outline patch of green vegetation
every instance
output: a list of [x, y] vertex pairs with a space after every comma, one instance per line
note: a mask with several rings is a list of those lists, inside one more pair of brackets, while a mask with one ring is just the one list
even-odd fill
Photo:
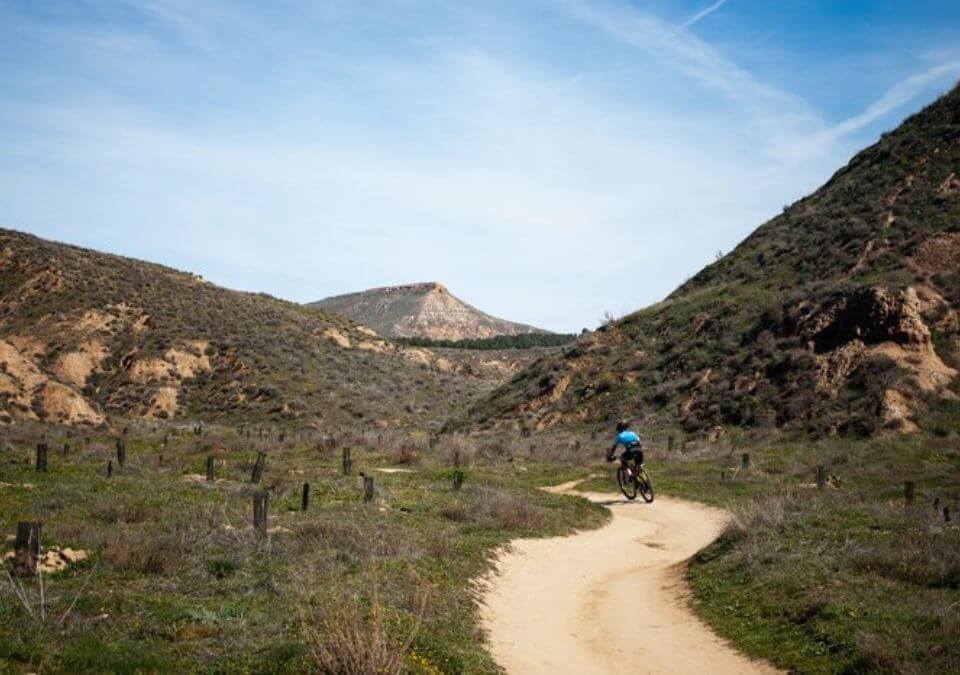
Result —
[[[427, 434], [378, 434], [344, 437], [333, 446], [321, 438], [289, 432], [286, 441], [257, 443], [227, 428], [207, 429], [202, 437], [173, 427], [129, 436], [126, 465], [107, 478], [103, 469], [115, 452], [112, 439], [95, 435], [75, 442], [70, 455], [50, 454], [50, 472], [37, 474], [32, 465], [35, 437], [8, 428], [2, 480], [11, 485], [0, 490], [0, 531], [13, 533], [18, 520], [41, 520], [43, 544], [87, 551], [90, 557], [62, 572], [44, 576], [44, 602], [35, 576], [0, 584], [0, 672], [300, 672], [331, 667], [324, 657], [328, 650], [410, 659], [409, 672], [497, 672], [480, 641], [470, 581], [488, 569], [494, 550], [513, 538], [549, 536], [602, 524], [608, 513], [589, 502], [549, 494], [537, 488], [583, 476], [583, 468], [550, 461], [538, 461], [497, 444], [486, 446], [446, 438], [430, 452]], [[269, 492], [269, 534], [258, 534], [251, 526], [253, 492], [261, 487]], [[261, 486], [250, 485], [250, 473], [258, 446], [269, 453]], [[365, 504], [356, 471], [374, 476], [376, 498]], [[452, 454], [456, 449], [466, 478], [461, 491], [453, 490]], [[354, 466], [350, 476], [342, 476], [340, 447], [351, 446]], [[215, 456], [215, 482], [202, 480], [207, 455]], [[301, 488], [308, 481], [312, 487], [309, 509], [300, 512]], [[411, 473], [382, 473], [376, 467], [408, 468]], [[386, 661], [367, 661], [370, 670], [378, 670]], [[346, 632], [327, 630], [332, 620]], [[160, 441], [165, 432], [172, 434], [165, 448]]]
[[395, 339], [398, 343], [411, 346], [435, 348], [486, 350], [529, 349], [540, 347], [554, 347], [566, 345], [574, 341], [578, 337], [574, 334], [532, 333], [512, 335], [501, 335], [485, 338], [478, 338], [458, 340], [435, 340], [419, 337], [401, 338]]

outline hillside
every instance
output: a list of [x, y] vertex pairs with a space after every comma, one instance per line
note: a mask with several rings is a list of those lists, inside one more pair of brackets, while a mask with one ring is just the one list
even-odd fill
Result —
[[497, 336], [547, 332], [533, 327], [508, 321], [491, 316], [464, 302], [452, 294], [442, 284], [430, 282], [380, 288], [327, 298], [310, 304], [332, 313], [347, 317], [373, 329], [380, 335], [391, 338], [421, 338], [456, 341]]
[[466, 368], [428, 350], [390, 345], [346, 319], [260, 294], [242, 293], [219, 288], [194, 275], [143, 262], [51, 242], [14, 231], [0, 230], [0, 421], [29, 420], [98, 426], [119, 415], [164, 420], [183, 418], [243, 422], [299, 420], [299, 424], [396, 426], [415, 421], [443, 420], [448, 413], [512, 373], [493, 356]]
[[662, 302], [604, 326], [558, 356], [543, 358], [472, 409], [468, 423], [483, 426], [510, 424], [534, 429], [638, 416], [694, 431], [726, 424], [760, 427], [784, 426], [816, 433], [872, 433], [885, 428], [908, 432], [926, 424], [941, 434], [959, 430], [957, 371], [960, 361], [960, 92], [958, 87], [856, 156], [823, 186], [756, 230], [731, 253], [701, 271]]

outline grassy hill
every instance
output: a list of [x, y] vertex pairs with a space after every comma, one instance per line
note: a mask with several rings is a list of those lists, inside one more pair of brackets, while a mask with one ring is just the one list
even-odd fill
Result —
[[344, 426], [374, 424], [390, 426], [444, 419], [450, 410], [462, 406], [503, 372], [478, 368], [467, 371], [427, 350], [390, 345], [349, 320], [262, 294], [243, 293], [219, 288], [194, 275], [143, 262], [46, 241], [4, 229], [0, 233], [0, 421], [31, 420], [62, 424], [100, 425], [117, 415], [162, 420], [189, 418], [253, 423], [265, 421]]
[[542, 359], [473, 408], [466, 423], [482, 426], [517, 425], [537, 429], [643, 415], [693, 431], [729, 424], [750, 427], [791, 427], [818, 434], [850, 432], [868, 434], [884, 428], [910, 431], [924, 425], [943, 434], [958, 430], [957, 377], [960, 356], [960, 92], [958, 87], [856, 156], [825, 185], [756, 230], [730, 254], [705, 268], [662, 302], [607, 325], [581, 339], [561, 355]]

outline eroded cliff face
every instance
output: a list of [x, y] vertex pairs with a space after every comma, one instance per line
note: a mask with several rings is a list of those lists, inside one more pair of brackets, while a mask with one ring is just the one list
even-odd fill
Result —
[[324, 299], [312, 305], [349, 318], [371, 328], [384, 337], [395, 338], [421, 338], [452, 341], [539, 332], [546, 332], [533, 327], [496, 318], [479, 310], [456, 297], [443, 284], [429, 282], [380, 288]]

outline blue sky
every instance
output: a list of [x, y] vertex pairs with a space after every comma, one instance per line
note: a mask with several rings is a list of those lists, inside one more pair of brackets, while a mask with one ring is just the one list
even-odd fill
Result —
[[0, 224], [49, 238], [192, 270], [219, 284], [304, 301], [373, 286], [435, 279], [485, 311], [560, 331], [596, 326], [605, 311], [619, 315], [654, 302], [792, 201], [817, 187], [858, 150], [960, 80], [960, 3], [952, 1], [721, 0], [341, 1], [96, 0], [0, 2]]

